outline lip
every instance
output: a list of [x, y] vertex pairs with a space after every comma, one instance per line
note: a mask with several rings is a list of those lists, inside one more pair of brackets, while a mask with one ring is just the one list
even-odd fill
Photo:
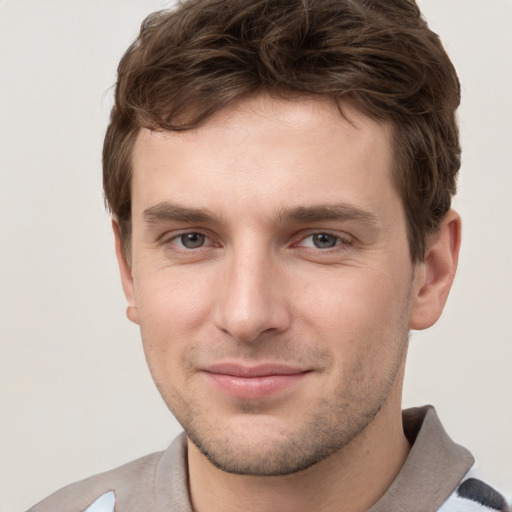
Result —
[[207, 367], [203, 371], [205, 376], [215, 388], [228, 395], [238, 398], [252, 399], [265, 398], [283, 391], [293, 386], [303, 379], [311, 371], [280, 364], [269, 364], [253, 366], [249, 366], [234, 364], [218, 364]]

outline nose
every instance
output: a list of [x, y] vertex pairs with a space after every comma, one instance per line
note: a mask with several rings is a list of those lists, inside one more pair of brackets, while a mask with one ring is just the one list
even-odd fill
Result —
[[225, 261], [213, 315], [216, 326], [239, 342], [255, 342], [265, 334], [286, 332], [290, 324], [291, 317], [282, 276], [283, 272], [279, 269], [279, 265], [272, 256], [271, 251], [257, 250], [249, 246], [246, 250], [239, 250]]

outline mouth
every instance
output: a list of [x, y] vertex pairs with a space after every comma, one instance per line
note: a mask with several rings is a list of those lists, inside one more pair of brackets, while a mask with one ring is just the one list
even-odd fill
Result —
[[235, 364], [216, 364], [208, 367], [202, 371], [212, 386], [223, 393], [237, 398], [250, 399], [264, 398], [284, 391], [294, 386], [307, 376], [311, 371], [280, 364], [271, 364], [252, 366], [247, 366]]

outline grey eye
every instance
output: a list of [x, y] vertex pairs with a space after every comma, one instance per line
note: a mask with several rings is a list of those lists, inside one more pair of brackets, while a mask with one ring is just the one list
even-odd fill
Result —
[[200, 233], [187, 233], [180, 236], [179, 239], [184, 248], [193, 249], [201, 247], [204, 245], [206, 237]]
[[322, 249], [330, 248], [336, 246], [338, 242], [338, 237], [327, 233], [319, 233], [312, 235], [312, 240], [315, 247]]

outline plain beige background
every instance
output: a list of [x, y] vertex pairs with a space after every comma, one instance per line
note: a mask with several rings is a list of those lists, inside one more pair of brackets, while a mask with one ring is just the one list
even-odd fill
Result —
[[[102, 206], [100, 154], [117, 62], [146, 14], [167, 4], [160, 0], [0, 0], [0, 382], [0, 512], [20, 511], [65, 484], [166, 447], [180, 429], [154, 389], [141, 350], [137, 328], [124, 319], [124, 303], [115, 262], [109, 220]], [[433, 29], [440, 33], [459, 71], [463, 87], [463, 103], [460, 114], [464, 154], [457, 207], [464, 219], [463, 244], [459, 273], [444, 316], [434, 329], [412, 335], [404, 399], [406, 405], [434, 403], [450, 435], [472, 450], [489, 479], [512, 496], [512, 128], [512, 0], [424, 0], [420, 3]]]

